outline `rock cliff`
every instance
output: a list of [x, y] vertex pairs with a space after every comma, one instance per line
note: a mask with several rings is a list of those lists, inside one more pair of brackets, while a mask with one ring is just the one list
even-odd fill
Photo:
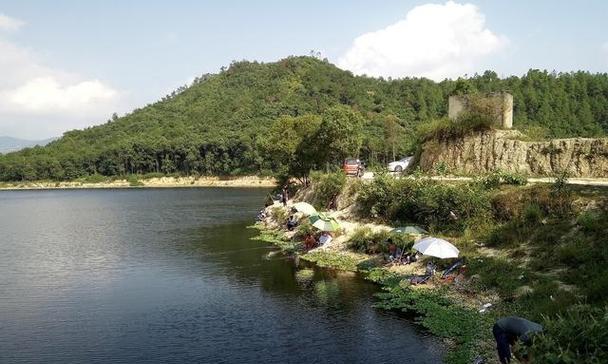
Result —
[[608, 138], [599, 139], [583, 138], [556, 139], [548, 141], [528, 141], [522, 140], [522, 134], [515, 130], [492, 130], [448, 140], [437, 140], [429, 141], [424, 144], [420, 158], [420, 166], [423, 171], [432, 171], [442, 164], [452, 173], [473, 175], [498, 170], [521, 173], [531, 176], [552, 176], [565, 171], [572, 177], [608, 177]]

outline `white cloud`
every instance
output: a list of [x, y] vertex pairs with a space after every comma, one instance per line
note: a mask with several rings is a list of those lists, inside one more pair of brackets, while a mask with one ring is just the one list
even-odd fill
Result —
[[58, 80], [51, 76], [31, 79], [21, 86], [13, 90], [6, 91], [3, 96], [10, 102], [28, 112], [44, 112], [68, 111], [66, 112], [76, 111], [81, 107], [90, 105], [97, 102], [111, 99], [118, 93], [102, 83], [98, 80], [89, 80], [67, 85], [61, 84]]
[[604, 43], [601, 47], [601, 49], [606, 58], [607, 61], [608, 59], [608, 41]]
[[470, 4], [461, 4], [449, 1], [444, 4], [427, 4], [415, 7], [406, 14], [405, 18], [383, 29], [363, 34], [355, 39], [351, 47], [338, 61], [338, 65], [357, 74], [366, 74], [372, 76], [386, 76], [397, 77], [414, 76], [430, 78], [436, 80], [461, 76], [465, 73], [477, 72], [475, 68], [481, 59], [504, 49], [508, 42], [507, 38], [496, 34], [486, 27], [485, 18], [477, 6]]
[[12, 18], [0, 13], [0, 29], [12, 31], [17, 30], [23, 26], [24, 22], [18, 19]]
[[[59, 135], [69, 129], [80, 128], [106, 120], [112, 112], [122, 110], [120, 103], [123, 94], [102, 81], [94, 78], [89, 78], [67, 71], [45, 65], [33, 51], [8, 40], [2, 39], [0, 34], [0, 107], [0, 135], [7, 135], [30, 138], [46, 137]], [[11, 23], [6, 16], [0, 15], [0, 29], [18, 29], [21, 23]]]

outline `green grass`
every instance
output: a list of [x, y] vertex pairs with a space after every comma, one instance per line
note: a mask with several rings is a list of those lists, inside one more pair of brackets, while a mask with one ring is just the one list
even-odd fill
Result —
[[77, 180], [85, 183], [102, 183], [110, 181], [109, 177], [98, 174], [93, 174], [81, 178]]
[[492, 129], [494, 122], [491, 118], [481, 114], [464, 114], [455, 121], [445, 118], [434, 120], [428, 123], [423, 123], [418, 125], [417, 132], [421, 141], [424, 142], [432, 140], [448, 140], [462, 137], [474, 133]]
[[401, 283], [396, 284], [394, 282], [384, 285], [382, 293], [376, 294], [379, 300], [375, 307], [390, 310], [398, 310], [403, 312], [416, 314], [416, 320], [431, 333], [437, 336], [449, 339], [452, 344], [444, 359], [448, 363], [471, 363], [473, 359], [484, 351], [479, 345], [485, 335], [491, 332], [492, 319], [460, 304], [446, 297], [445, 288], [435, 289], [413, 289]]
[[[497, 181], [494, 175], [488, 182], [471, 184], [436, 182], [425, 179], [409, 180], [396, 180], [383, 176], [371, 182], [356, 186], [357, 191], [348, 190], [348, 195], [355, 196], [364, 217], [372, 220], [397, 223], [404, 220], [428, 226], [434, 234], [440, 233], [456, 244], [467, 259], [467, 275], [470, 280], [465, 293], [477, 297], [492, 297], [493, 306], [489, 313], [481, 314], [454, 298], [464, 294], [447, 288], [431, 289], [413, 289], [402, 282], [402, 277], [377, 266], [371, 259], [363, 260], [333, 251], [312, 251], [304, 258], [323, 267], [362, 272], [368, 280], [381, 284], [385, 288], [378, 298], [378, 307], [413, 313], [422, 326], [435, 335], [449, 339], [450, 345], [445, 361], [449, 363], [468, 363], [480, 353], [487, 358], [496, 356], [492, 345], [491, 326], [499, 316], [518, 315], [541, 323], [549, 329], [530, 350], [541, 362], [558, 363], [600, 363], [605, 357], [597, 353], [606, 352], [605, 328], [608, 317], [608, 242], [608, 190], [604, 188], [571, 186], [562, 183], [525, 186], [516, 178], [505, 185], [500, 174]], [[372, 255], [382, 252], [387, 233], [376, 233], [364, 228], [356, 231], [349, 244], [349, 248]], [[459, 219], [455, 223], [440, 211], [455, 211]], [[270, 235], [263, 240], [275, 239], [277, 244], [285, 244], [279, 235]]]
[[264, 242], [269, 243], [277, 247], [283, 251], [287, 253], [293, 253], [300, 249], [300, 243], [297, 243], [286, 238], [284, 232], [270, 229], [266, 228], [260, 224], [256, 224], [249, 227], [254, 228], [258, 230], [259, 234], [251, 238], [253, 240], [263, 241]]
[[312, 262], [321, 267], [354, 272], [358, 270], [358, 265], [363, 260], [354, 258], [352, 256], [332, 251], [316, 250], [307, 253], [300, 258]]

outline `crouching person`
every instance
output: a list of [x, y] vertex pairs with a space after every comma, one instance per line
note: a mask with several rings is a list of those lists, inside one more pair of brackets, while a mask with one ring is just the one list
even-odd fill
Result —
[[[500, 318], [494, 325], [493, 330], [493, 334], [497, 344], [497, 348], [499, 359], [502, 364], [507, 364], [511, 362], [512, 354], [511, 355], [512, 348], [518, 340], [529, 347], [532, 343], [532, 339], [531, 335], [537, 332], [542, 332], [542, 327], [541, 325], [525, 319], [515, 316]], [[522, 361], [526, 362], [528, 358], [521, 358]]]

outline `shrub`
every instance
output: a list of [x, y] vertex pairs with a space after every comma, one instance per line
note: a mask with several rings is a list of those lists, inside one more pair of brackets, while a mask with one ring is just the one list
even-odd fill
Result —
[[418, 224], [441, 230], [450, 230], [463, 231], [466, 227], [469, 220], [475, 217], [490, 215], [490, 203], [488, 193], [474, 184], [453, 184], [443, 183], [426, 179], [403, 179], [397, 180], [389, 176], [380, 176], [373, 181], [362, 186], [358, 198], [361, 209], [360, 213], [363, 217], [380, 218], [386, 221]]
[[483, 185], [486, 189], [492, 189], [500, 186], [501, 185], [511, 185], [522, 186], [527, 184], [527, 178], [521, 174], [502, 171], [500, 170], [496, 170], [478, 179], [478, 182]]
[[485, 188], [490, 189], [498, 187], [501, 183], [500, 173], [495, 171], [484, 176], [479, 179], [479, 183], [481, 183]]
[[521, 186], [523, 186], [527, 184], [527, 177], [519, 173], [513, 172], [501, 172], [501, 176], [502, 178], [503, 184]]
[[608, 275], [604, 274], [603, 267], [596, 263], [590, 265], [593, 267], [584, 273], [589, 277], [584, 283], [582, 287], [590, 303], [605, 303], [608, 297]]
[[273, 218], [277, 223], [282, 224], [287, 220], [288, 214], [287, 210], [286, 209], [282, 207], [276, 206], [271, 209], [271, 213]]
[[524, 208], [525, 203], [523, 200], [523, 193], [518, 188], [518, 191], [509, 190], [505, 191], [501, 191], [492, 195], [491, 200], [492, 214], [495, 219], [499, 221], [510, 221], [516, 218], [519, 218]]
[[385, 243], [387, 241], [389, 234], [388, 232], [384, 231], [374, 233], [368, 228], [362, 228], [356, 230], [354, 234], [351, 238], [349, 242], [349, 247], [354, 250], [368, 254], [374, 254], [383, 253], [387, 251], [387, 247]]
[[556, 250], [556, 256], [559, 261], [569, 267], [576, 268], [586, 261], [589, 257], [586, 256], [585, 251], [588, 251], [588, 243], [581, 239], [575, 239], [569, 239], [565, 242], [560, 245]]
[[137, 187], [144, 186], [144, 184], [140, 181], [139, 180], [137, 175], [132, 175], [134, 174], [127, 176], [127, 182], [128, 182], [130, 187]]
[[448, 168], [447, 164], [444, 161], [440, 161], [439, 163], [435, 165], [435, 171], [436, 175], [440, 176], [444, 176], [448, 174]]
[[317, 172], [311, 173], [311, 178], [314, 184], [315, 190], [313, 205], [318, 208], [328, 208], [332, 202], [342, 191], [346, 183], [346, 176], [342, 171], [332, 173], [324, 174]]
[[453, 121], [446, 118], [435, 120], [429, 123], [422, 123], [417, 129], [418, 139], [422, 142], [433, 140], [448, 140], [463, 137], [472, 133], [490, 130], [494, 125], [494, 119], [490, 116], [474, 112], [462, 113], [457, 120]]
[[388, 253], [388, 246], [386, 243], [389, 238], [399, 247], [405, 251], [410, 250], [414, 242], [412, 238], [404, 234], [393, 234], [386, 230], [374, 232], [369, 227], [365, 227], [355, 230], [349, 241], [349, 248], [364, 253], [369, 254]]
[[93, 175], [89, 175], [82, 178], [83, 182], [88, 183], [99, 183], [106, 182], [108, 179], [108, 177], [98, 174], [91, 174]]
[[355, 230], [349, 241], [348, 245], [350, 249], [362, 252], [367, 252], [370, 245], [375, 244], [371, 239], [372, 230], [368, 227], [362, 227], [364, 228], [359, 228]]
[[528, 205], [527, 205], [523, 213], [523, 222], [528, 226], [534, 226], [540, 223], [543, 217], [543, 212], [541, 208], [537, 204], [533, 203]]
[[559, 363], [568, 364], [572, 363], [591, 364], [608, 363], [608, 308], [594, 308], [584, 305], [575, 305], [564, 314], [553, 317], [543, 319], [544, 333], [536, 336], [530, 351], [535, 362], [544, 363]]
[[591, 211], [586, 211], [579, 215], [577, 219], [577, 223], [585, 233], [595, 233], [600, 232], [606, 227], [604, 222], [606, 217], [597, 212]]
[[571, 190], [568, 184], [568, 172], [562, 172], [556, 176], [555, 181], [551, 187], [550, 196], [553, 202], [549, 205], [551, 208], [551, 212], [559, 216], [564, 216], [570, 214], [572, 211], [572, 195]]
[[518, 139], [530, 141], [543, 141], [547, 139], [550, 133], [549, 130], [541, 126], [529, 125], [528, 126], [518, 127], [518, 129], [522, 132], [523, 136]]
[[387, 213], [396, 196], [392, 196], [394, 189], [395, 179], [389, 175], [385, 174], [378, 174], [371, 183], [366, 184], [362, 186], [357, 199], [360, 209], [361, 215], [365, 217], [378, 218], [387, 218]]
[[315, 232], [315, 228], [311, 225], [309, 219], [305, 218], [300, 221], [300, 224], [297, 229], [293, 237], [294, 240], [302, 240], [309, 234], [314, 234]]
[[362, 183], [361, 179], [355, 178], [357, 179], [348, 179], [345, 187], [343, 191], [341, 196], [341, 200], [346, 202], [346, 205], [349, 205], [353, 203], [357, 193], [360, 191]]
[[503, 248], [512, 247], [524, 242], [529, 238], [531, 233], [530, 228], [522, 224], [520, 220], [516, 219], [508, 222], [492, 230], [484, 240], [487, 245], [495, 247], [501, 247]]
[[560, 186], [556, 188], [555, 185], [550, 188], [543, 185], [538, 185], [526, 190], [525, 193], [524, 199], [539, 206], [543, 211], [545, 215], [551, 215], [555, 217], [564, 217], [572, 213], [572, 206], [573, 198], [569, 186], [565, 185], [562, 188], [560, 182]]
[[565, 172], [558, 173], [555, 177], [554, 184], [553, 182], [552, 188], [553, 192], [557, 193], [561, 193], [565, 191], [567, 189], [568, 185], [568, 172], [564, 171]]

